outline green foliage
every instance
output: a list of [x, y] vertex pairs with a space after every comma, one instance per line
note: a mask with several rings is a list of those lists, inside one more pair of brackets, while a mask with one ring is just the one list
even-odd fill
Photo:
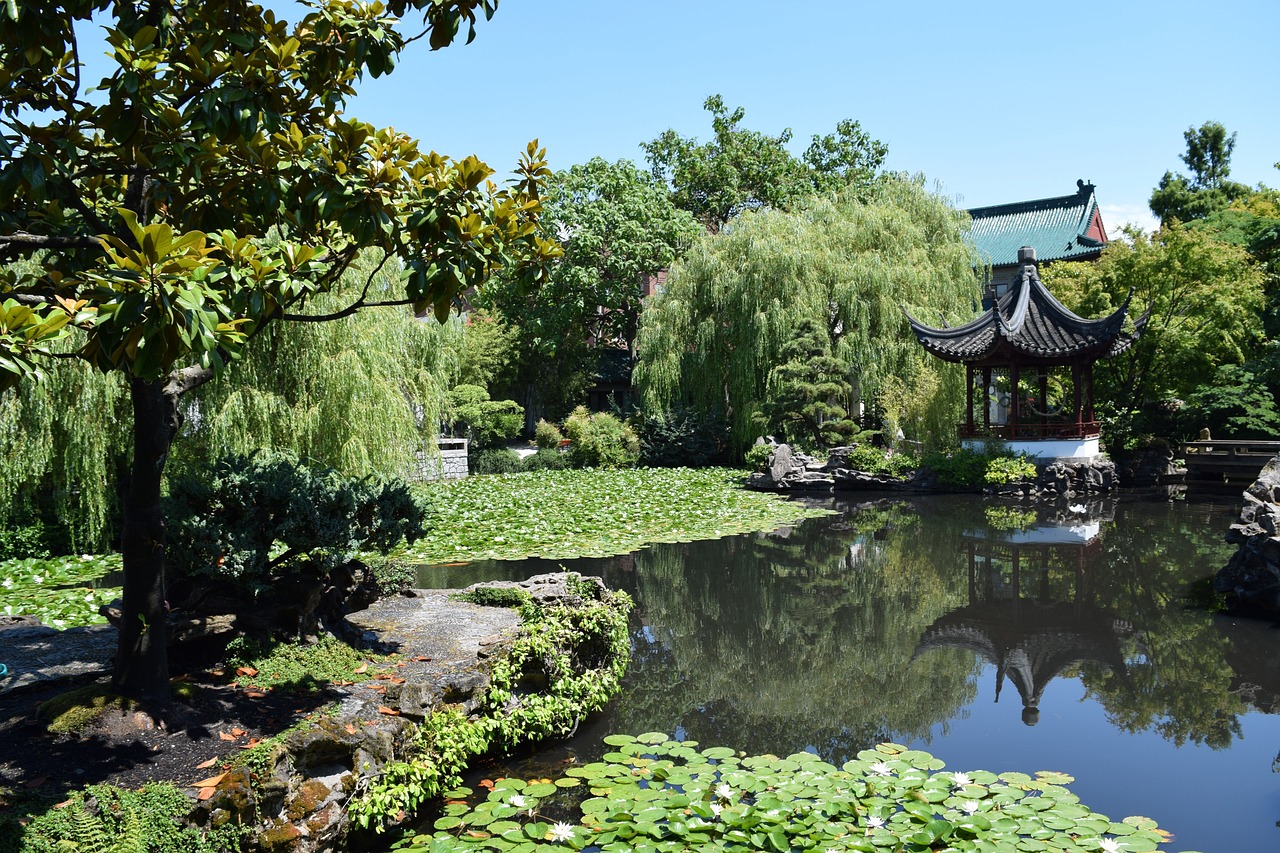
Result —
[[1244, 363], [1255, 351], [1263, 338], [1262, 310], [1265, 304], [1262, 272], [1243, 248], [1218, 241], [1206, 232], [1174, 224], [1149, 237], [1135, 232], [1108, 244], [1097, 263], [1056, 263], [1043, 271], [1046, 283], [1061, 301], [1082, 317], [1098, 317], [1111, 313], [1132, 296], [1133, 315], [1150, 309], [1150, 318], [1138, 342], [1121, 356], [1099, 362], [1095, 367], [1096, 399], [1116, 412], [1119, 420], [1111, 434], [1117, 440], [1144, 430], [1137, 416], [1144, 404], [1188, 396], [1222, 365]]
[[36, 716], [48, 721], [47, 730], [55, 734], [78, 734], [94, 724], [107, 712], [113, 710], [130, 710], [137, 706], [131, 701], [112, 692], [105, 686], [95, 684], [60, 694], [39, 704]]
[[558, 471], [571, 467], [569, 455], [558, 450], [550, 449], [540, 449], [533, 454], [524, 458], [522, 470], [531, 472], [542, 471]]
[[893, 451], [887, 448], [879, 448], [866, 443], [859, 443], [846, 455], [847, 463], [851, 469], [876, 474], [882, 474], [894, 477], [900, 477], [910, 474], [920, 465], [920, 461], [910, 454]]
[[623, 469], [551, 471], [423, 484], [420, 493], [428, 505], [425, 536], [401, 555], [401, 559], [432, 563], [541, 556], [552, 559], [622, 554], [655, 542], [716, 538], [734, 533], [771, 529], [807, 516], [826, 513], [740, 487], [741, 472], [725, 469]]
[[122, 562], [118, 554], [98, 556], [88, 555], [44, 559], [30, 558], [0, 562], [0, 587], [3, 591], [3, 604], [0, 611], [6, 615], [30, 615], [39, 618], [43, 624], [59, 629], [106, 623], [106, 619], [97, 613], [99, 607], [119, 597], [121, 589], [114, 586], [102, 586], [96, 582], [105, 575], [120, 570]]
[[984, 519], [991, 528], [998, 531], [1015, 531], [1028, 529], [1037, 523], [1038, 517], [1036, 511], [1006, 506], [984, 506]]
[[171, 482], [170, 513], [174, 534], [169, 551], [176, 573], [214, 576], [232, 580], [255, 592], [269, 590], [273, 582], [293, 572], [322, 575], [354, 558], [362, 549], [386, 551], [407, 539], [410, 543], [422, 534], [422, 511], [404, 483], [395, 481], [353, 480], [328, 469], [312, 467], [286, 454], [261, 452], [249, 457], [232, 456], [220, 461], [203, 477], [177, 477]]
[[1229, 206], [1233, 202], [1249, 195], [1251, 191], [1247, 186], [1226, 180], [1230, 172], [1230, 158], [1234, 148], [1237, 134], [1233, 132], [1228, 137], [1225, 127], [1218, 122], [1208, 121], [1199, 128], [1190, 127], [1183, 133], [1187, 152], [1179, 156], [1191, 171], [1191, 178], [1166, 171], [1153, 193], [1149, 203], [1152, 211], [1164, 226], [1171, 225], [1175, 221], [1185, 222], [1206, 217]]
[[381, 828], [401, 812], [412, 813], [424, 802], [453, 788], [461, 781], [461, 772], [471, 758], [495, 750], [503, 752], [573, 731], [584, 717], [601, 709], [617, 691], [630, 654], [626, 620], [632, 604], [624, 593], [612, 593], [595, 584], [574, 584], [570, 574], [565, 586], [577, 589], [581, 600], [571, 605], [521, 604], [521, 628], [509, 654], [494, 662], [487, 691], [471, 719], [455, 708], [438, 709], [417, 730], [407, 758], [389, 765], [349, 807], [354, 821], [364, 827]]
[[517, 607], [531, 602], [531, 594], [519, 587], [505, 586], [489, 586], [481, 585], [469, 591], [456, 594], [455, 599], [483, 606], [510, 608]]
[[377, 585], [379, 598], [394, 595], [413, 586], [416, 580], [416, 567], [389, 555], [362, 554], [360, 558], [367, 563], [372, 571]]
[[[804, 751], [787, 757], [742, 754], [726, 747], [701, 748], [697, 742], [672, 740], [660, 732], [636, 736], [610, 735], [604, 740], [614, 748], [601, 761], [570, 769], [563, 780], [550, 784], [505, 780], [477, 805], [452, 808], [436, 821], [434, 835], [417, 837], [400, 849], [421, 853], [482, 849], [540, 851], [571, 849], [682, 851], [697, 849], [790, 850], [927, 850], [931, 849], [1091, 851], [1121, 849], [1142, 853], [1159, 850], [1166, 839], [1149, 818], [1130, 817], [1119, 823], [1088, 809], [1064, 786], [1074, 779], [1058, 772], [940, 772], [945, 764], [928, 753], [885, 743], [838, 767]], [[589, 786], [592, 796], [581, 803], [579, 820], [551, 823], [537, 812], [537, 801], [563, 786]]]
[[446, 417], [454, 434], [468, 438], [477, 449], [493, 448], [516, 436], [524, 424], [524, 409], [512, 400], [491, 401], [487, 390], [477, 385], [457, 385], [449, 392]]
[[202, 828], [186, 824], [185, 819], [191, 808], [191, 801], [184, 792], [172, 784], [150, 783], [135, 791], [108, 785], [93, 785], [73, 793], [66, 806], [51, 808], [36, 817], [22, 829], [14, 850], [18, 853], [67, 853], [73, 851], [100, 853], [233, 853], [240, 850], [244, 834], [240, 826], [230, 822]]
[[1277, 409], [1275, 396], [1271, 388], [1247, 368], [1236, 365], [1222, 365], [1217, 370], [1211, 382], [1204, 384], [1190, 394], [1179, 416], [1187, 435], [1198, 434], [1199, 429], [1207, 427], [1216, 438], [1270, 439], [1280, 433], [1280, 413]]
[[579, 467], [606, 468], [618, 468], [632, 466], [638, 461], [640, 453], [639, 440], [630, 426], [610, 413], [588, 412], [585, 407], [578, 406], [563, 423], [563, 434], [573, 442], [569, 452], [572, 464]]
[[458, 348], [458, 383], [477, 385], [491, 389], [509, 373], [514, 359], [518, 329], [492, 313], [477, 310], [468, 312], [462, 329], [461, 342]]
[[639, 464], [652, 467], [701, 467], [723, 464], [729, 461], [729, 439], [727, 423], [721, 411], [700, 412], [688, 406], [677, 404], [663, 410], [652, 410], [641, 412], [633, 419], [640, 444]]
[[42, 521], [37, 520], [16, 526], [0, 528], [0, 562], [26, 558], [47, 558], [51, 555], [48, 548], [48, 530]]
[[[199, 473], [225, 454], [247, 455], [264, 448], [292, 453], [350, 476], [409, 476], [416, 466], [418, 452], [428, 452], [445, 410], [445, 391], [452, 383], [463, 333], [459, 323], [424, 322], [400, 305], [366, 309], [327, 323], [270, 323], [220, 381], [203, 384], [190, 395], [201, 416], [187, 421], [170, 464], [171, 473]], [[320, 315], [339, 312], [364, 294], [379, 301], [395, 301], [401, 285], [381, 252], [362, 252], [331, 291], [309, 299], [310, 312]]]
[[766, 396], [759, 406], [757, 421], [766, 433], [785, 436], [789, 442], [814, 451], [846, 444], [859, 430], [858, 424], [848, 416], [853, 391], [847, 366], [832, 355], [830, 337], [825, 326], [811, 317], [801, 319], [779, 354], [782, 363], [771, 369], [766, 387]]
[[535, 445], [542, 450], [557, 450], [565, 439], [559, 428], [554, 424], [540, 418], [535, 426]]
[[1037, 477], [1038, 470], [1034, 462], [1027, 456], [1020, 454], [1016, 456], [1002, 456], [991, 459], [987, 464], [983, 477], [984, 482], [990, 485], [997, 485], [1018, 483], [1032, 481]]
[[938, 476], [939, 482], [946, 486], [962, 488], [976, 488], [988, 483], [987, 472], [992, 463], [997, 460], [1011, 458], [1006, 448], [998, 444], [990, 444], [978, 451], [967, 447], [945, 452], [937, 451], [926, 453], [921, 461], [921, 467], [930, 469]]
[[494, 475], [515, 473], [525, 470], [524, 464], [517, 453], [513, 450], [508, 448], [487, 448], [469, 456], [469, 473], [473, 475]]
[[753, 471], [762, 471], [767, 465], [770, 458], [773, 454], [775, 446], [766, 444], [757, 444], [750, 447], [743, 456], [744, 465], [749, 469]]
[[326, 636], [313, 643], [273, 643], [265, 648], [239, 637], [228, 645], [225, 655], [228, 666], [241, 671], [235, 682], [243, 687], [261, 689], [279, 688], [297, 692], [314, 692], [325, 688], [336, 682], [359, 681], [369, 677], [356, 671], [364, 667], [367, 671], [368, 661], [384, 659], [335, 638]]
[[729, 111], [720, 95], [709, 96], [703, 106], [711, 115], [714, 140], [703, 144], [670, 130], [642, 145], [653, 174], [670, 185], [676, 206], [697, 218], [709, 230], [715, 233], [740, 212], [765, 207], [785, 210], [807, 195], [865, 184], [874, 178], [888, 150], [885, 145], [869, 137], [856, 122], [846, 119], [837, 124], [837, 133], [820, 137], [815, 135], [803, 158], [796, 158], [786, 149], [792, 135], [789, 128], [774, 137], [739, 126], [746, 112], [742, 107]]
[[[857, 383], [857, 399], [871, 405], [888, 377], [897, 376], [941, 414], [934, 420], [955, 423], [963, 400], [963, 376], [935, 359], [921, 367], [921, 353], [902, 310], [904, 303], [913, 315], [968, 320], [978, 293], [972, 249], [965, 241], [966, 217], [915, 181], [885, 177], [861, 193], [817, 200], [789, 213], [771, 210], [742, 215], [724, 233], [699, 243], [671, 272], [666, 288], [645, 312], [638, 344], [641, 355], [635, 377], [646, 411], [663, 410], [682, 402], [701, 412], [730, 411], [732, 451], [740, 454], [761, 433], [752, 415], [759, 401], [767, 399], [768, 377], [783, 362], [782, 351], [803, 319], [817, 324], [831, 335], [833, 355]], [[914, 381], [917, 376], [937, 377], [931, 384]]]

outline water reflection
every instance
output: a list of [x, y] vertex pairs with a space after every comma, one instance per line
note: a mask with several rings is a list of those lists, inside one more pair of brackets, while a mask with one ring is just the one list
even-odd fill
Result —
[[[1179, 815], [1177, 779], [1200, 778], [1187, 797], [1220, 786], [1237, 793], [1214, 808], [1237, 824], [1246, 850], [1274, 844], [1280, 801], [1270, 766], [1280, 735], [1236, 750], [1246, 732], [1242, 721], [1280, 710], [1280, 636], [1273, 626], [1214, 614], [1204, 607], [1203, 581], [1225, 563], [1230, 551], [1221, 538], [1236, 509], [1228, 504], [1177, 504], [1114, 499], [1048, 509], [1001, 505], [964, 496], [840, 504], [841, 514], [770, 533], [685, 544], [658, 545], [621, 558], [561, 563], [528, 561], [431, 568], [423, 578], [438, 586], [460, 586], [486, 578], [516, 579], [561, 566], [599, 576], [635, 597], [632, 664], [621, 695], [567, 747], [577, 760], [592, 760], [605, 733], [659, 731], [712, 744], [778, 754], [808, 749], [837, 764], [863, 748], [886, 739], [930, 748], [955, 766], [1069, 770], [1080, 779], [1079, 794], [1103, 811]], [[1115, 766], [1128, 760], [1169, 770], [1130, 778]], [[1270, 804], [1250, 805], [1238, 795], [1243, 785]]]

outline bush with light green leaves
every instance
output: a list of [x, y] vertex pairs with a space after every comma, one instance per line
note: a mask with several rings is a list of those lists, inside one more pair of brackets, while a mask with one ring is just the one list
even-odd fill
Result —
[[[638, 736], [612, 735], [604, 739], [613, 749], [600, 761], [572, 768], [554, 783], [500, 779], [484, 800], [473, 805], [451, 802], [435, 824], [435, 833], [405, 839], [396, 848], [415, 853], [442, 853], [480, 849], [526, 853], [573, 850], [626, 851], [820, 851], [1054, 851], [1058, 853], [1152, 853], [1168, 839], [1153, 820], [1137, 816], [1114, 821], [1085, 807], [1065, 786], [1074, 779], [1062, 773], [941, 772], [945, 764], [928, 753], [885, 743], [837, 767], [811, 754], [747, 756], [725, 747], [699, 749], [696, 742], [675, 742], [658, 732]], [[588, 791], [575, 820], [549, 821], [539, 810], [553, 799], [562, 807], [564, 789]], [[449, 794], [451, 801], [472, 793], [462, 788]]]

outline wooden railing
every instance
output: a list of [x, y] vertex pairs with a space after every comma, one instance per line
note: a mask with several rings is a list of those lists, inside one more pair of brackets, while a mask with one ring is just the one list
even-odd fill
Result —
[[1218, 440], [1202, 440], [1186, 443], [1181, 447], [1186, 466], [1188, 483], [1217, 484], [1246, 487], [1257, 477], [1263, 466], [1280, 452], [1280, 441]]

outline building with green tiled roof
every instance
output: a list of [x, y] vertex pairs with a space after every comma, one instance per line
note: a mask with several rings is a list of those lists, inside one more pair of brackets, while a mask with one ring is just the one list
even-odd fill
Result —
[[1093, 184], [1078, 180], [1076, 193], [1065, 196], [976, 208], [967, 211], [972, 219], [970, 236], [980, 255], [992, 267], [987, 299], [997, 299], [1008, 290], [1019, 270], [1018, 252], [1021, 247], [1033, 247], [1041, 264], [1062, 260], [1079, 261], [1097, 259], [1107, 240]]

